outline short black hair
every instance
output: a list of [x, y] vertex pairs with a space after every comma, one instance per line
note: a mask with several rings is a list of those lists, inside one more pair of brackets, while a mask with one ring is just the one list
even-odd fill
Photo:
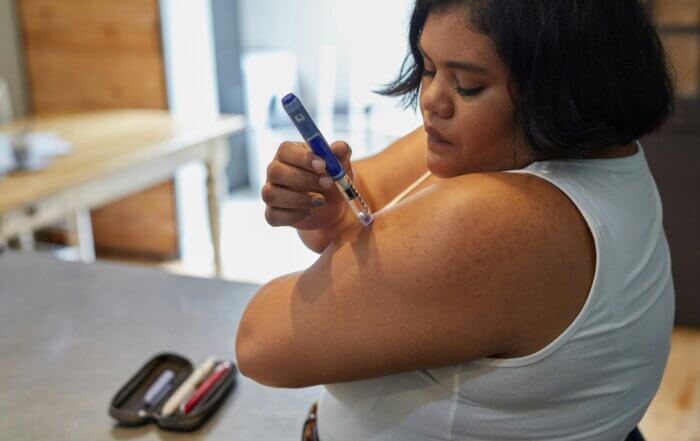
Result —
[[585, 157], [615, 144], [626, 144], [658, 129], [674, 110], [674, 83], [662, 44], [647, 11], [639, 0], [416, 0], [410, 21], [409, 34], [410, 52], [404, 61], [397, 79], [378, 92], [384, 95], [402, 97], [406, 107], [416, 106], [424, 69], [423, 60], [417, 45], [424, 24], [431, 11], [441, 12], [460, 6], [472, 29], [491, 38], [501, 59], [510, 72], [510, 86], [514, 92], [516, 120], [523, 129], [530, 148], [541, 158]]

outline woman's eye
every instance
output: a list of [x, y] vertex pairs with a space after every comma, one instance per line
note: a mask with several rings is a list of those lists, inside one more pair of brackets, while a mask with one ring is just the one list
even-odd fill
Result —
[[478, 95], [480, 92], [484, 90], [484, 87], [472, 88], [463, 88], [461, 87], [457, 84], [455, 87], [456, 92], [461, 96], [465, 97]]
[[[460, 86], [456, 81], [455, 83], [455, 89], [456, 93], [463, 97], [469, 97], [477, 95], [484, 90], [484, 87], [472, 88], [464, 88]], [[435, 77], [437, 71], [428, 69], [423, 67], [422, 76], [425, 77]]]

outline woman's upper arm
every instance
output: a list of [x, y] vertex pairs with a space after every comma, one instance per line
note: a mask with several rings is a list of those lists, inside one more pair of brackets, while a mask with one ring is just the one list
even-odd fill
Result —
[[237, 344], [239, 363], [243, 373], [267, 384], [293, 387], [355, 380], [410, 370], [440, 367], [485, 357], [512, 348], [518, 333], [542, 318], [541, 308], [550, 301], [551, 284], [569, 277], [550, 265], [559, 259], [563, 268], [575, 268], [558, 247], [547, 247], [547, 240], [560, 241], [558, 236], [568, 237], [565, 228], [540, 228], [550, 214], [526, 192], [514, 190], [514, 180], [527, 179], [520, 176], [493, 175], [463, 176], [431, 187], [378, 215], [371, 229], [355, 229], [347, 232], [327, 248], [314, 265], [304, 272], [289, 276], [261, 290], [251, 302], [241, 322]]

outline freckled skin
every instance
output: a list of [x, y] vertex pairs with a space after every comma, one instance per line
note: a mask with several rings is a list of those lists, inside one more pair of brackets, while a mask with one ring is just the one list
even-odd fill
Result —
[[[429, 14], [419, 41], [426, 57], [425, 66], [436, 73], [423, 79], [419, 102], [425, 126], [438, 130], [447, 143], [438, 145], [430, 141], [423, 128], [415, 130], [376, 156], [353, 163], [355, 185], [377, 214], [371, 228], [361, 228], [351, 211], [327, 228], [299, 233], [305, 243], [322, 254], [308, 270], [276, 279], [260, 289], [246, 309], [239, 328], [236, 345], [240, 371], [267, 385], [293, 387], [357, 380], [411, 370], [443, 367], [488, 356], [517, 357], [535, 352], [556, 338], [575, 318], [588, 296], [595, 265], [595, 252], [589, 230], [577, 209], [559, 190], [539, 178], [499, 171], [524, 167], [535, 160], [515, 122], [513, 102], [508, 89], [508, 73], [489, 38], [470, 30], [460, 10]], [[446, 66], [449, 60], [468, 61], [486, 68], [489, 75], [459, 72]], [[433, 174], [394, 207], [381, 209], [428, 170]], [[623, 157], [634, 152], [634, 145], [613, 146], [598, 157]], [[455, 87], [483, 89], [478, 95], [465, 97], [457, 94]]]

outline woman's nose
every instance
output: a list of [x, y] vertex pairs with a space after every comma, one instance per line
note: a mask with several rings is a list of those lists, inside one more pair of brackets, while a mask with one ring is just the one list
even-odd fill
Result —
[[420, 100], [423, 110], [435, 117], [446, 119], [452, 117], [454, 111], [454, 107], [451, 96], [449, 94], [449, 86], [443, 84], [442, 80], [435, 77], [423, 89]]

